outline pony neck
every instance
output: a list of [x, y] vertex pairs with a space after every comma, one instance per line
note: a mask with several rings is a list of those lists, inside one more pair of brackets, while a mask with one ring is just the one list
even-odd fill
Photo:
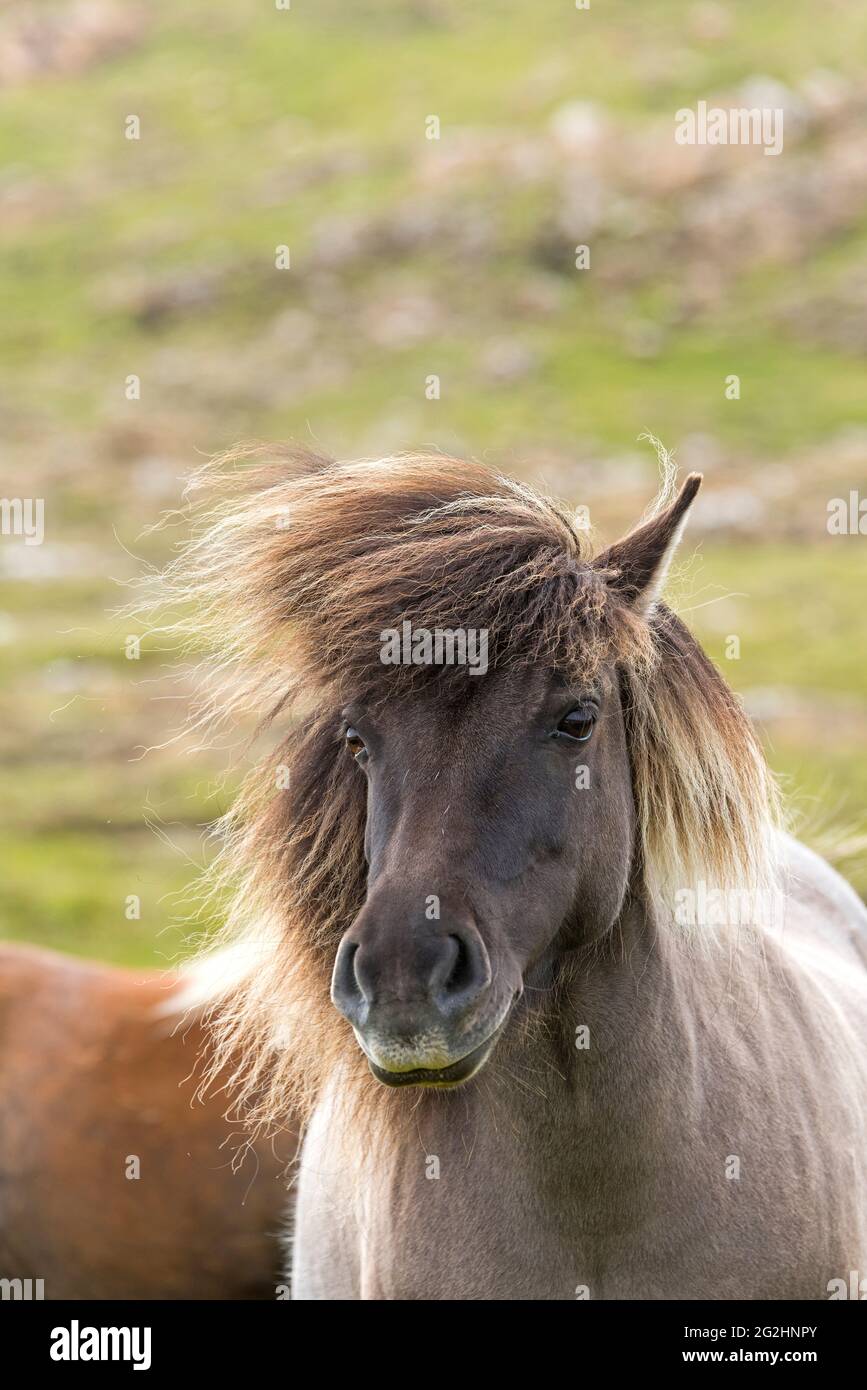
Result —
[[582, 1122], [593, 1124], [607, 1093], [620, 1096], [621, 1120], [634, 1099], [644, 1109], [670, 1100], [670, 1086], [656, 1087], [662, 1063], [671, 1078], [678, 1072], [687, 1083], [695, 1028], [694, 1002], [703, 965], [710, 964], [707, 952], [694, 950], [671, 929], [659, 924], [640, 898], [633, 898], [604, 941], [570, 952], [528, 980], [523, 1006], [527, 1021], [506, 1056], [509, 1069], [520, 1069], [522, 1056], [538, 1075], [545, 1074], [569, 1110], [569, 1123], [574, 1123], [574, 1105], [582, 1112]]

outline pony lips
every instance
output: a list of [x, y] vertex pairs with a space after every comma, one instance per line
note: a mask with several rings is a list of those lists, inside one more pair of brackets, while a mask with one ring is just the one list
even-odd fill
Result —
[[457, 1085], [467, 1080], [478, 1071], [493, 1047], [494, 1039], [491, 1038], [463, 1058], [442, 1069], [428, 1069], [420, 1068], [409, 1071], [396, 1071], [384, 1069], [378, 1066], [368, 1057], [368, 1062], [372, 1073], [378, 1081], [390, 1086], [432, 1085], [437, 1086]]
[[505, 1018], [485, 1040], [461, 1057], [443, 1066], [383, 1066], [375, 1061], [365, 1040], [358, 1030], [354, 1030], [356, 1038], [367, 1059], [371, 1074], [384, 1085], [393, 1087], [412, 1086], [455, 1086], [467, 1081], [478, 1072], [487, 1060], [505, 1026]]

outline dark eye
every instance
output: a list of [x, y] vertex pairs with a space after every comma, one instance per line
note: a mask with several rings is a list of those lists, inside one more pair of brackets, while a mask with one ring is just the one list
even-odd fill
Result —
[[354, 757], [365, 751], [365, 745], [361, 736], [355, 728], [351, 726], [346, 729], [345, 736], [345, 742], [347, 747]]
[[587, 741], [591, 737], [596, 719], [595, 713], [584, 709], [574, 709], [565, 715], [557, 727], [557, 732], [579, 742]]

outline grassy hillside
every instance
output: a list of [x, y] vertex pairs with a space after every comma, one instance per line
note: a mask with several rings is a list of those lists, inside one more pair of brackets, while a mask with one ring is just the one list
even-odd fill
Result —
[[[484, 456], [589, 507], [601, 535], [611, 535], [639, 516], [656, 485], [656, 455], [636, 438], [649, 429], [707, 479], [675, 594], [715, 659], [749, 703], [799, 816], [824, 828], [862, 826], [867, 784], [866, 537], [827, 534], [827, 500], [867, 486], [867, 87], [863, 75], [867, 11], [855, 0], [816, 6], [801, 2], [594, 3], [582, 12], [565, 0], [463, 4], [446, 0], [296, 0], [284, 11], [265, 0], [11, 4], [0, 10], [0, 410], [4, 441], [1, 494], [46, 498], [46, 542], [37, 548], [0, 536], [1, 770], [0, 933], [123, 961], [172, 958], [184, 937], [182, 888], [203, 858], [202, 831], [227, 803], [233, 781], [218, 759], [165, 743], [189, 692], [170, 681], [162, 652], [125, 659], [125, 624], [112, 616], [137, 560], [161, 561], [178, 532], [141, 533], [179, 497], [179, 478], [204, 454], [245, 438], [295, 438], [357, 455], [425, 445]], [[785, 149], [677, 147], [673, 114], [698, 102], [783, 108]], [[124, 918], [126, 897], [142, 896], [141, 920]], [[575, 246], [590, 247], [590, 268], [575, 269]], [[855, 859], [849, 871], [867, 892], [867, 868]], [[740, 659], [725, 658], [729, 635], [740, 637]], [[289, 247], [290, 268], [275, 267], [280, 246]]]

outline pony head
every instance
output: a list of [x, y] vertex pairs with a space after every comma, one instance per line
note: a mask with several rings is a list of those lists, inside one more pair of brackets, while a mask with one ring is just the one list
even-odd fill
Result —
[[609, 940], [628, 905], [638, 899], [653, 922], [670, 924], [675, 891], [702, 877], [719, 886], [754, 884], [767, 872], [774, 789], [749, 725], [729, 688], [658, 594], [701, 479], [691, 474], [676, 495], [667, 489], [647, 521], [599, 555], [565, 507], [481, 465], [432, 455], [344, 463], [284, 453], [220, 459], [196, 479], [204, 498], [191, 540], [162, 581], [185, 615], [175, 626], [208, 648], [217, 679], [201, 718], [247, 710], [285, 726], [273, 757], [251, 775], [230, 818], [229, 842], [216, 871], [234, 892], [228, 932], [250, 942], [260, 962], [219, 1018], [224, 1057], [241, 1045], [249, 1095], [265, 1096], [256, 1113], [277, 1113], [287, 1091], [312, 1094], [359, 1047], [376, 1079], [392, 1087], [452, 1087], [481, 1070], [512, 1021], [524, 992], [546, 991], [566, 958]]

